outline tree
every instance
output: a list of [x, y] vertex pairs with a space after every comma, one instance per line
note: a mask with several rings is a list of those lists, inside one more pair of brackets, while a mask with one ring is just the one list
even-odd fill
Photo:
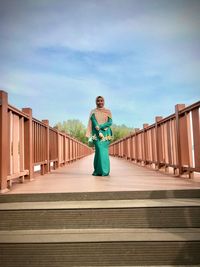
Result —
[[83, 123], [79, 120], [75, 119], [70, 119], [66, 121], [63, 121], [63, 123], [58, 122], [54, 127], [55, 128], [62, 132], [66, 133], [76, 138], [82, 142], [85, 143], [87, 143], [87, 138], [85, 136], [86, 132], [86, 128]]
[[125, 125], [124, 124], [120, 125], [113, 124], [112, 126], [113, 136], [113, 142], [126, 136], [130, 134], [135, 132], [135, 129], [130, 127], [128, 127]]
[[[76, 119], [70, 119], [66, 121], [63, 121], [63, 123], [59, 122], [53, 127], [57, 129], [60, 131], [68, 134], [76, 138], [82, 142], [86, 144], [87, 144], [88, 140], [86, 136], [85, 137], [86, 132], [86, 128], [85, 126], [80, 120]], [[112, 142], [113, 142], [130, 134], [136, 131], [134, 130], [136, 129], [128, 127], [125, 125], [124, 124], [120, 125], [113, 124], [111, 127], [113, 133], [113, 137]]]

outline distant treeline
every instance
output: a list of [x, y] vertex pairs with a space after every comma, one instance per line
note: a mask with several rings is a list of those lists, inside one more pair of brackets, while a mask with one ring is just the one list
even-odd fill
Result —
[[[85, 137], [86, 132], [86, 128], [84, 124], [79, 120], [75, 119], [70, 119], [66, 121], [63, 121], [63, 123], [59, 122], [53, 127], [57, 129], [60, 131], [68, 134], [76, 138], [82, 142], [87, 144], [87, 137]], [[125, 125], [124, 124], [120, 125], [113, 124], [111, 127], [113, 134], [113, 138], [112, 142], [124, 137], [135, 131], [135, 129], [133, 128], [128, 127]]]

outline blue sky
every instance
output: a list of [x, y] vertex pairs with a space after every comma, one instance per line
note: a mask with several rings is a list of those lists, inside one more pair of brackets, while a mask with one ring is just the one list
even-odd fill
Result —
[[51, 125], [69, 119], [79, 119], [86, 125], [90, 109], [95, 108], [95, 97], [102, 94], [105, 98], [105, 106], [111, 109], [114, 123], [141, 128], [144, 123], [153, 123], [155, 116], [166, 116], [174, 112], [174, 105], [178, 103], [192, 104], [200, 99], [200, 0], [188, 0], [79, 0], [0, 0], [0, 88], [9, 93], [9, 103], [19, 108], [30, 106], [33, 110], [33, 116], [39, 119], [49, 119]]

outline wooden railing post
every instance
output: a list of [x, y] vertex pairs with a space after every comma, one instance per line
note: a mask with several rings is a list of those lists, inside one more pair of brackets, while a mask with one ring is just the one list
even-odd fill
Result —
[[194, 164], [199, 173], [200, 171], [200, 120], [199, 109], [194, 109], [192, 112], [192, 119], [193, 131], [194, 149]]
[[177, 148], [177, 159], [178, 173], [179, 175], [183, 174], [182, 162], [181, 155], [181, 147], [180, 130], [179, 113], [179, 111], [185, 108], [185, 104], [177, 104], [176, 106], [175, 104], [175, 109], [176, 125], [176, 132]]
[[161, 119], [162, 120], [163, 117], [161, 116], [156, 116], [155, 119], [155, 131], [156, 147], [156, 152], [157, 158], [156, 165], [156, 169], [159, 170], [160, 166], [160, 149], [161, 149], [160, 145], [161, 139], [161, 135], [158, 130], [158, 123]]
[[126, 136], [124, 140], [123, 139], [124, 145], [124, 156], [127, 161], [128, 155], [128, 139]]
[[49, 152], [49, 120], [45, 119], [47, 120], [42, 120], [42, 121], [46, 126], [46, 154], [47, 164], [45, 166], [45, 173], [49, 173], [50, 171], [50, 167]]
[[146, 166], [147, 163], [147, 140], [145, 130], [148, 126], [149, 124], [148, 123], [144, 123], [143, 126], [143, 142], [144, 156], [143, 161]]
[[29, 119], [28, 120], [24, 122], [24, 143], [25, 165], [25, 169], [28, 169], [29, 171], [29, 177], [28, 175], [29, 180], [33, 180], [34, 167], [33, 164], [33, 143], [32, 126], [32, 109], [30, 108], [24, 108], [23, 107], [22, 112], [26, 113], [29, 117]]
[[65, 134], [64, 139], [64, 165], [68, 164], [67, 163], [67, 159], [66, 155], [67, 145], [66, 146], [67, 138]]
[[0, 91], [0, 193], [4, 193], [10, 190], [7, 187], [8, 164], [9, 158], [9, 153], [8, 126], [8, 94], [4, 91]]
[[130, 138], [130, 161], [132, 161], [133, 155], [133, 135], [131, 135]]
[[136, 128], [135, 131], [135, 162], [137, 163], [139, 158], [138, 153], [139, 155], [139, 150], [138, 145], [139, 147], [138, 141], [138, 137], [137, 132], [140, 131], [140, 128]]
[[74, 143], [72, 138], [71, 140], [71, 162], [73, 162], [74, 158]]
[[60, 145], [59, 138], [60, 140], [59, 136], [59, 132], [57, 129], [57, 145], [58, 143], [57, 150], [58, 160], [56, 166], [56, 168], [59, 168], [60, 166]]
[[77, 159], [79, 159], [79, 147], [80, 143], [78, 141], [77, 146]]
[[74, 155], [75, 159], [76, 160], [77, 160], [76, 149], [77, 145], [77, 141], [75, 141], [74, 146], [75, 153], [74, 151], [75, 157]]

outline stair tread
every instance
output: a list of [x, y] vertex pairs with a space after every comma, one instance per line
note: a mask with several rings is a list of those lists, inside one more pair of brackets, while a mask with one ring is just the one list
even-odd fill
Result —
[[75, 242], [114, 242], [133, 241], [131, 242], [148, 241], [200, 241], [200, 228], [147, 228], [149, 229], [143, 228], [135, 228], [127, 229], [119, 228], [111, 229], [113, 228], [105, 229], [62, 229], [30, 230], [20, 230], [4, 231], [0, 231], [0, 243], [52, 243]]
[[142, 190], [130, 191], [104, 191], [72, 192], [36, 193], [12, 193], [10, 192], [6, 194], [0, 194], [0, 203], [11, 202], [22, 202], [53, 201], [62, 201], [60, 200], [67, 201], [65, 200], [71, 201], [94, 200], [129, 199], [158, 199], [165, 198], [163, 199], [174, 198], [200, 198], [200, 189], [187, 189], [165, 190], [148, 190], [140, 191]]
[[86, 209], [93, 208], [91, 209], [106, 208], [128, 208], [151, 207], [172, 207], [195, 206], [200, 206], [200, 199], [196, 198], [197, 199], [178, 198], [180, 199], [173, 198], [168, 199], [146, 199], [124, 200], [99, 200], [91, 201], [93, 200], [85, 201], [59, 201], [37, 202], [20, 202], [4, 203], [0, 203], [0, 210], [24, 210], [29, 209], [27, 210], [48, 209]]

